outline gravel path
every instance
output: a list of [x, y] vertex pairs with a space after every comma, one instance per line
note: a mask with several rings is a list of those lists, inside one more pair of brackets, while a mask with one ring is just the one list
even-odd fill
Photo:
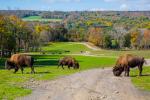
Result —
[[61, 77], [55, 80], [44, 82], [34, 89], [32, 94], [28, 96], [22, 98], [18, 98], [18, 100], [150, 100], [147, 98], [150, 98], [150, 94], [142, 92], [136, 89], [132, 84], [129, 77], [117, 77], [113, 76], [111, 69], [107, 69], [109, 68], [105, 69], [96, 69], [85, 71], [68, 76]]

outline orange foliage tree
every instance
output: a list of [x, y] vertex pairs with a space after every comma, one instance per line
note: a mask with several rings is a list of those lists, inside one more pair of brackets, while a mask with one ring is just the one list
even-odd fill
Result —
[[145, 29], [143, 38], [144, 40], [144, 44], [145, 48], [149, 48], [150, 42], [150, 30], [146, 30]]
[[87, 32], [89, 32], [89, 36], [88, 41], [94, 44], [94, 45], [101, 46], [102, 46], [103, 42], [102, 39], [103, 41], [102, 34], [102, 29], [98, 27], [93, 27], [88, 29], [90, 30]]
[[131, 32], [131, 43], [132, 47], [137, 49], [138, 46], [139, 48], [139, 41], [140, 43], [139, 39], [140, 33], [138, 30], [135, 30]]

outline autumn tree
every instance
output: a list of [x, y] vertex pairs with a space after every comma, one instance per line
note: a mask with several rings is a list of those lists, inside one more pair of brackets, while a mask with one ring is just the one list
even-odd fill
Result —
[[144, 47], [148, 49], [150, 45], [150, 29], [149, 31], [148, 29], [144, 31], [144, 37], [143, 35], [144, 43]]
[[103, 30], [99, 27], [93, 27], [88, 29], [90, 30], [88, 31], [89, 35], [88, 41], [98, 46], [101, 46], [102, 48], [103, 44], [102, 31]]
[[15, 49], [16, 42], [15, 41], [15, 36], [13, 34], [13, 25], [8, 17], [4, 16], [0, 16], [0, 44], [1, 56], [5, 55], [4, 54], [4, 51], [6, 51], [6, 49], [9, 50], [10, 53], [13, 49]]
[[104, 47], [105, 48], [109, 48], [109, 50], [112, 46], [112, 42], [111, 37], [110, 35], [106, 35], [102, 38], [104, 38], [104, 45], [103, 43]]
[[120, 48], [122, 48], [124, 45], [124, 35], [127, 34], [127, 30], [122, 26], [119, 26], [117, 25], [112, 28], [114, 28], [113, 35], [114, 39], [118, 42]]
[[131, 38], [131, 34], [129, 33], [125, 35], [124, 36], [124, 44], [123, 42], [124, 46], [124, 47], [128, 47], [128, 49], [131, 45], [131, 40], [130, 42]]
[[138, 37], [140, 37], [140, 33], [139, 30], [135, 29], [136, 30], [132, 30], [131, 35], [131, 44], [133, 48], [138, 49], [136, 48], [140, 47], [140, 40], [142, 40]]

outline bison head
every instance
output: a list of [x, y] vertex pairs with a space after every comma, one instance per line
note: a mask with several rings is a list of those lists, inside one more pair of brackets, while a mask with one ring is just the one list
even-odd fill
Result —
[[5, 69], [9, 69], [8, 70], [15, 68], [15, 64], [9, 60], [6, 60], [5, 63]]
[[121, 74], [124, 70], [124, 69], [125, 68], [116, 66], [113, 68], [113, 72], [114, 76], [120, 76]]

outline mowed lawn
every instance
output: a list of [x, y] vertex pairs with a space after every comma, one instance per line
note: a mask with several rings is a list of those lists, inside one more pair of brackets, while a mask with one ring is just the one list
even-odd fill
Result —
[[59, 22], [63, 20], [61, 19], [52, 19], [48, 18], [50, 19], [42, 18], [40, 17], [42, 16], [31, 16], [22, 18], [24, 21], [34, 21], [47, 22]]
[[[12, 74], [14, 70], [7, 71], [9, 70], [4, 70], [4, 63], [6, 59], [7, 58], [0, 59], [0, 85], [0, 100], [2, 99], [6, 99], [11, 100], [17, 97], [26, 95], [31, 93], [33, 91], [32, 90], [25, 88], [23, 84], [26, 83], [32, 79], [33, 80], [49, 80], [57, 78], [61, 76], [69, 75], [77, 72], [89, 69], [96, 68], [111, 67], [115, 65], [116, 59], [115, 57], [117, 57], [121, 54], [125, 52], [124, 51], [120, 51], [106, 50], [94, 51], [86, 47], [87, 46], [74, 42], [76, 43], [71, 42], [67, 43], [63, 42], [59, 42], [55, 43], [50, 43], [42, 47], [42, 51], [46, 53], [44, 54], [39, 54], [39, 52], [35, 53], [29, 53], [35, 58], [35, 62], [34, 66], [35, 68], [36, 74], [30, 74], [31, 69], [29, 68], [25, 68], [24, 73], [22, 75], [20, 69], [16, 74]], [[73, 54], [81, 54], [81, 51], [88, 51], [92, 54], [98, 55], [103, 57], [82, 56], [73, 56], [79, 61], [80, 65], [80, 69], [78, 70], [70, 69], [72, 70], [68, 70], [66, 66], [64, 71], [61, 67], [57, 69], [58, 60], [66, 55]], [[138, 87], [138, 88], [146, 90], [150, 90], [150, 75], [149, 77], [150, 72], [150, 68], [148, 67], [144, 67], [144, 69], [143, 74], [146, 76], [138, 77], [132, 77], [132, 80], [133, 84]], [[149, 51], [139, 51], [138, 53], [143, 56], [149, 58]], [[138, 69], [134, 69], [130, 72], [132, 76], [138, 75]], [[132, 52], [137, 54], [137, 52], [132, 51]]]
[[80, 54], [82, 50], [83, 51], [85, 51], [83, 52], [88, 51], [94, 51], [90, 49], [84, 45], [77, 42], [56, 42], [54, 43], [52, 42], [42, 47], [42, 51], [45, 51], [45, 53], [50, 54]]
[[106, 56], [110, 57], [108, 56], [117, 57], [123, 54], [132, 54], [140, 56], [147, 58], [149, 58], [150, 60], [150, 50], [107, 50], [101, 49], [103, 50], [96, 51], [92, 51], [92, 54], [96, 54], [102, 56]]

